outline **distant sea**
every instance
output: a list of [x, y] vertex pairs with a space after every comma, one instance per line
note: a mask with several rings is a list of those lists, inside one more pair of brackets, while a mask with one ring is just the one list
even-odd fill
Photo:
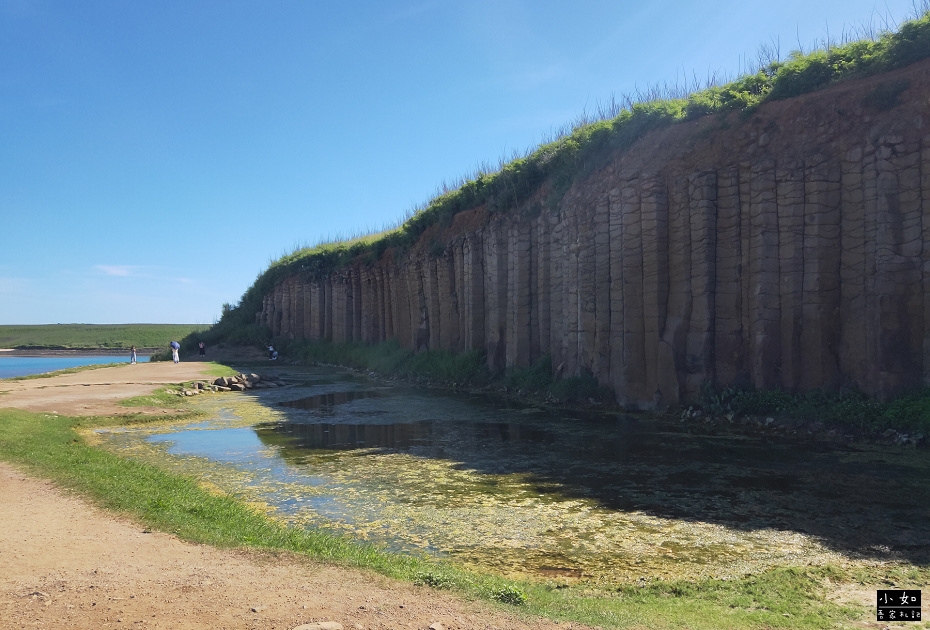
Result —
[[[0, 378], [10, 378], [16, 376], [25, 376], [55, 371], [73, 367], [96, 364], [129, 363], [129, 353], [119, 355], [96, 355], [80, 356], [76, 355], [58, 356], [42, 356], [38, 357], [24, 356], [2, 356], [5, 354], [0, 352]], [[147, 362], [150, 357], [137, 354], [137, 362]]]

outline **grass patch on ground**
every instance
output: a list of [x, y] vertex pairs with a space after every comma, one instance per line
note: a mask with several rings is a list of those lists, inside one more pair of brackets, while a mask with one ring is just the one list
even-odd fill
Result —
[[889, 429], [919, 432], [924, 436], [930, 435], [930, 386], [903, 394], [887, 401], [878, 400], [858, 391], [829, 392], [822, 390], [794, 393], [777, 390], [729, 387], [718, 389], [706, 387], [697, 402], [686, 411], [693, 414], [693, 409], [697, 408], [710, 417], [731, 419], [737, 417], [769, 415], [812, 423], [816, 422], [848, 427], [860, 431], [874, 433]]
[[170, 409], [180, 409], [186, 407], [184, 398], [170, 392], [171, 389], [179, 389], [183, 386], [179, 384], [173, 388], [165, 388], [157, 390], [150, 394], [134, 397], [120, 401], [118, 405], [128, 407], [138, 407], [143, 406], [154, 407], [158, 407]]

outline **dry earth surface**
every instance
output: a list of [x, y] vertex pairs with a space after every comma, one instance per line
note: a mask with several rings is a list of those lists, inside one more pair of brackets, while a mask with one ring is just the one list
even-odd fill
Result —
[[[368, 629], [582, 628], [576, 624], [520, 618], [481, 602], [469, 602], [446, 593], [391, 580], [373, 573], [319, 564], [296, 555], [222, 549], [188, 543], [164, 533], [148, 532], [134, 521], [99, 509], [62, 491], [50, 482], [30, 477], [9, 464], [0, 465], [0, 628], [161, 628], [177, 630], [198, 629], [292, 629], [317, 622], [334, 622], [347, 630]], [[71, 415], [117, 415], [141, 411], [115, 405], [121, 399], [148, 394], [165, 384], [200, 378], [205, 367], [197, 362], [165, 363], [105, 368], [48, 378], [20, 381], [0, 380], [0, 406]]]

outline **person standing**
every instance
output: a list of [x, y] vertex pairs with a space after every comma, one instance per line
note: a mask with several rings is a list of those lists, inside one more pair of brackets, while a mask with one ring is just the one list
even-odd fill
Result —
[[180, 345], [177, 341], [172, 341], [170, 345], [171, 346], [173, 361], [175, 364], [179, 363], [179, 351]]
[[137, 362], [137, 353], [136, 349], [134, 345], [132, 345], [131, 348], [131, 359], [130, 363], [132, 364], [136, 364]]
[[198, 344], [199, 354], [200, 357], [205, 358], [205, 343], [201, 340]]

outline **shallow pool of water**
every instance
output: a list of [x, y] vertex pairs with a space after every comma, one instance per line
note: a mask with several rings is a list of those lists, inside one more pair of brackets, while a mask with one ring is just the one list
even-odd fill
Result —
[[195, 403], [210, 419], [187, 425], [150, 426], [100, 433], [107, 448], [186, 473], [269, 508], [274, 516], [297, 526], [329, 528], [400, 551], [432, 554], [505, 575], [549, 579], [583, 579], [613, 583], [656, 577], [736, 576], [778, 565], [908, 560], [925, 562], [930, 543], [930, 469], [926, 452], [887, 447], [808, 444], [709, 431], [624, 415], [588, 415], [506, 405], [478, 396], [456, 396], [406, 387], [384, 385], [328, 369], [288, 368], [292, 385], [281, 389], [201, 396]]

